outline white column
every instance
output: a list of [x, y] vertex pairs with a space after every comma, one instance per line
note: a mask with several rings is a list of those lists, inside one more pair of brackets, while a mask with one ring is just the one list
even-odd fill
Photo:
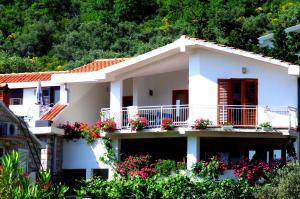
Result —
[[200, 107], [196, 105], [200, 105], [201, 95], [203, 98], [203, 92], [201, 92], [201, 82], [200, 63], [201, 59], [199, 54], [189, 54], [189, 105], [190, 109], [189, 114], [189, 122], [191, 126], [195, 120], [201, 117], [201, 115], [199, 112]]
[[110, 97], [110, 105], [111, 113], [112, 113], [111, 117], [115, 117], [114, 118], [117, 123], [117, 128], [121, 128], [122, 124], [122, 117], [121, 113], [122, 105], [123, 87], [123, 80], [117, 80], [119, 81], [115, 81], [111, 82]]
[[[120, 160], [120, 156], [121, 144], [121, 140], [119, 139], [113, 139], [111, 145], [112, 143], [112, 146], [115, 156], [117, 159], [118, 160]], [[113, 168], [110, 167], [109, 170], [109, 179], [112, 179], [113, 177], [114, 172]]]
[[194, 136], [188, 136], [187, 139], [187, 169], [190, 170], [192, 170], [191, 169], [195, 163], [197, 163], [200, 159], [200, 137]]
[[65, 104], [69, 103], [68, 102], [69, 88], [68, 84], [65, 83], [65, 84], [60, 85], [60, 103]]

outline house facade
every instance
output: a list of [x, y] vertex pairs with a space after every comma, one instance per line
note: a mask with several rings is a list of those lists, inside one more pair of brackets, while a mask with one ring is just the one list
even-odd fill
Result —
[[30, 133], [25, 123], [23, 122], [10, 110], [0, 101], [0, 158], [4, 155], [13, 151], [17, 151], [20, 155], [21, 165], [24, 171], [33, 177], [35, 176], [40, 167], [40, 152], [43, 147], [45, 147], [43, 144], [37, 137]]
[[[60, 110], [55, 110], [55, 105], [47, 111], [44, 116], [39, 115], [37, 124], [50, 121], [47, 134], [60, 131], [57, 126], [68, 121], [69, 123], [80, 122], [93, 123], [99, 119], [99, 113], [102, 112], [102, 119], [114, 119], [117, 124], [117, 129], [114, 133], [102, 134], [111, 138], [116, 156], [121, 159], [131, 154], [149, 154], [156, 159], [174, 159], [178, 161], [186, 161], [188, 169], [200, 159], [207, 159], [218, 153], [228, 163], [236, 161], [244, 156], [251, 158], [255, 157], [269, 161], [279, 158], [287, 158], [293, 144], [299, 159], [298, 107], [299, 73], [299, 66], [287, 63], [267, 57], [189, 37], [183, 36], [172, 43], [133, 58], [109, 59], [96, 60], [91, 63], [71, 71], [51, 74], [51, 78], [45, 81], [59, 89], [60, 97], [58, 103], [65, 106]], [[105, 152], [101, 139], [90, 146], [83, 140], [72, 141], [62, 140], [62, 160], [61, 169], [68, 176], [79, 176], [88, 178], [97, 173], [108, 176], [112, 173], [111, 168], [103, 163], [99, 159]], [[148, 126], [142, 131], [136, 132], [131, 130], [129, 121], [138, 114], [148, 120]], [[199, 130], [193, 128], [194, 121], [201, 118], [212, 121], [207, 129]], [[160, 129], [161, 121], [166, 118], [172, 119], [175, 128], [169, 132]], [[31, 131], [38, 135], [47, 128], [35, 125]], [[261, 123], [271, 123], [272, 129], [266, 130], [260, 128]], [[234, 127], [228, 130], [224, 128], [224, 124], [230, 124]], [[56, 116], [49, 118], [45, 117], [52, 114]], [[8, 83], [9, 88], [14, 87]]]

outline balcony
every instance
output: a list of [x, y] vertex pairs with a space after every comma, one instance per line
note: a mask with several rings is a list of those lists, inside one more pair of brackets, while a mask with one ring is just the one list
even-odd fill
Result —
[[161, 119], [168, 118], [172, 119], [174, 126], [179, 127], [191, 127], [196, 119], [208, 119], [213, 123], [208, 127], [213, 128], [220, 128], [225, 123], [230, 123], [236, 128], [258, 128], [261, 123], [266, 122], [270, 122], [274, 130], [275, 129], [284, 129], [289, 130], [297, 128], [297, 112], [296, 108], [287, 106], [285, 107], [256, 106], [248, 105], [250, 106], [228, 105], [209, 106], [193, 105], [166, 105], [162, 106], [135, 106], [125, 107], [118, 111], [114, 111], [109, 108], [105, 108], [101, 109], [103, 120], [111, 118], [114, 118], [118, 125], [118, 129], [129, 129], [130, 127], [129, 120], [137, 114], [141, 117], [148, 119], [148, 124], [147, 128], [159, 128], [161, 124]]

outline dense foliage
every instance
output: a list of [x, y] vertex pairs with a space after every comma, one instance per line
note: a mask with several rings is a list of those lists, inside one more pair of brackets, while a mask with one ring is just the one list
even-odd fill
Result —
[[[298, 24], [300, 17], [300, 4], [298, 0], [212, 0], [208, 1], [188, 0], [114, 0], [110, 1], [104, 0], [62, 0], [0, 0], [0, 73], [32, 71], [59, 70], [77, 67], [96, 58], [119, 57], [130, 57], [156, 48], [172, 41], [184, 34], [252, 51], [262, 51], [266, 54], [286, 60], [299, 63], [299, 58], [295, 57], [295, 52], [299, 51], [299, 32], [290, 33], [288, 38], [283, 29]], [[258, 50], [257, 39], [261, 35], [275, 31], [274, 40], [274, 50], [263, 49]]]
[[39, 174], [38, 180], [36, 184], [34, 184], [25, 172], [21, 166], [19, 153], [13, 151], [12, 153], [5, 156], [1, 158], [2, 168], [0, 174], [0, 198], [15, 199], [27, 199], [60, 198], [64, 198], [64, 194], [69, 190], [66, 186], [59, 184], [52, 184], [50, 180], [51, 176], [49, 171], [41, 171]]
[[[83, 180], [78, 183], [75, 191], [79, 198], [86, 196], [97, 198], [200, 198], [217, 199], [222, 198], [226, 199], [239, 198], [278, 198], [282, 199], [295, 198], [299, 198], [300, 188], [300, 167], [299, 163], [290, 163], [281, 167], [275, 167], [272, 172], [264, 171], [268, 177], [254, 184], [253, 181], [249, 181], [246, 176], [240, 176], [240, 178], [220, 180], [215, 176], [221, 174], [220, 169], [217, 169], [216, 162], [221, 163], [216, 159], [211, 159], [206, 166], [209, 171], [201, 173], [201, 179], [187, 173], [173, 172], [167, 172], [168, 169], [175, 171], [177, 167], [175, 162], [171, 160], [159, 161], [154, 164], [154, 174], [145, 178], [136, 173], [136, 175], [122, 176], [108, 180], [95, 177], [88, 180]], [[199, 174], [199, 171], [194, 170], [195, 175]]]

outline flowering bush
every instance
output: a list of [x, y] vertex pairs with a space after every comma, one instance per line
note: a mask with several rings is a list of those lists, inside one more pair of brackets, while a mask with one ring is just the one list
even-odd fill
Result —
[[97, 123], [96, 124], [100, 126], [100, 128], [102, 131], [110, 133], [116, 130], [116, 122], [112, 119], [106, 119], [108, 120], [101, 121], [97, 121]]
[[80, 125], [80, 129], [88, 144], [89, 144], [93, 143], [96, 139], [100, 138], [100, 129], [98, 125], [96, 124], [94, 124], [90, 126], [89, 125], [85, 123], [81, 123]]
[[236, 165], [232, 168], [234, 168], [234, 174], [239, 177], [241, 177], [248, 180], [248, 182], [253, 183], [257, 182], [259, 179], [264, 178], [265, 178], [267, 173], [271, 173], [273, 171], [274, 167], [274, 165], [266, 163], [260, 160], [251, 160], [251, 161], [247, 158], [243, 158], [242, 160], [238, 161]]
[[137, 175], [141, 177], [143, 179], [145, 179], [150, 176], [154, 173], [153, 168], [154, 165], [150, 163], [151, 156], [149, 155], [142, 155], [138, 156], [130, 156], [123, 161], [115, 164], [115, 172], [121, 176], [126, 178]]
[[89, 144], [93, 143], [96, 139], [100, 138], [100, 127], [97, 123], [89, 126], [87, 123], [82, 123], [76, 122], [72, 125], [68, 124], [70, 123], [68, 122], [65, 124], [61, 124], [57, 127], [64, 129], [64, 138], [69, 139], [76, 139], [85, 138], [88, 144]]
[[194, 166], [192, 169], [195, 174], [205, 178], [214, 179], [218, 179], [218, 176], [222, 174], [228, 167], [225, 163], [216, 156], [213, 156], [210, 160], [209, 162], [201, 161], [200, 161], [194, 165]]
[[161, 127], [163, 130], [172, 130], [174, 128], [172, 120], [170, 118], [166, 118], [162, 120]]
[[210, 126], [211, 122], [211, 121], [207, 119], [205, 119], [199, 118], [201, 119], [196, 119], [194, 123], [194, 128], [197, 129], [206, 129], [209, 124]]
[[143, 130], [146, 126], [147, 128], [148, 123], [147, 119], [143, 117], [141, 117], [137, 114], [134, 118], [129, 120], [129, 122], [131, 126], [132, 131], [133, 130], [137, 130], [135, 131]]
[[64, 129], [64, 138], [71, 140], [72, 139], [79, 139], [85, 137], [82, 134], [81, 130], [80, 129], [80, 123], [76, 122], [72, 125], [68, 122], [65, 124], [61, 124], [57, 127], [63, 129]]

